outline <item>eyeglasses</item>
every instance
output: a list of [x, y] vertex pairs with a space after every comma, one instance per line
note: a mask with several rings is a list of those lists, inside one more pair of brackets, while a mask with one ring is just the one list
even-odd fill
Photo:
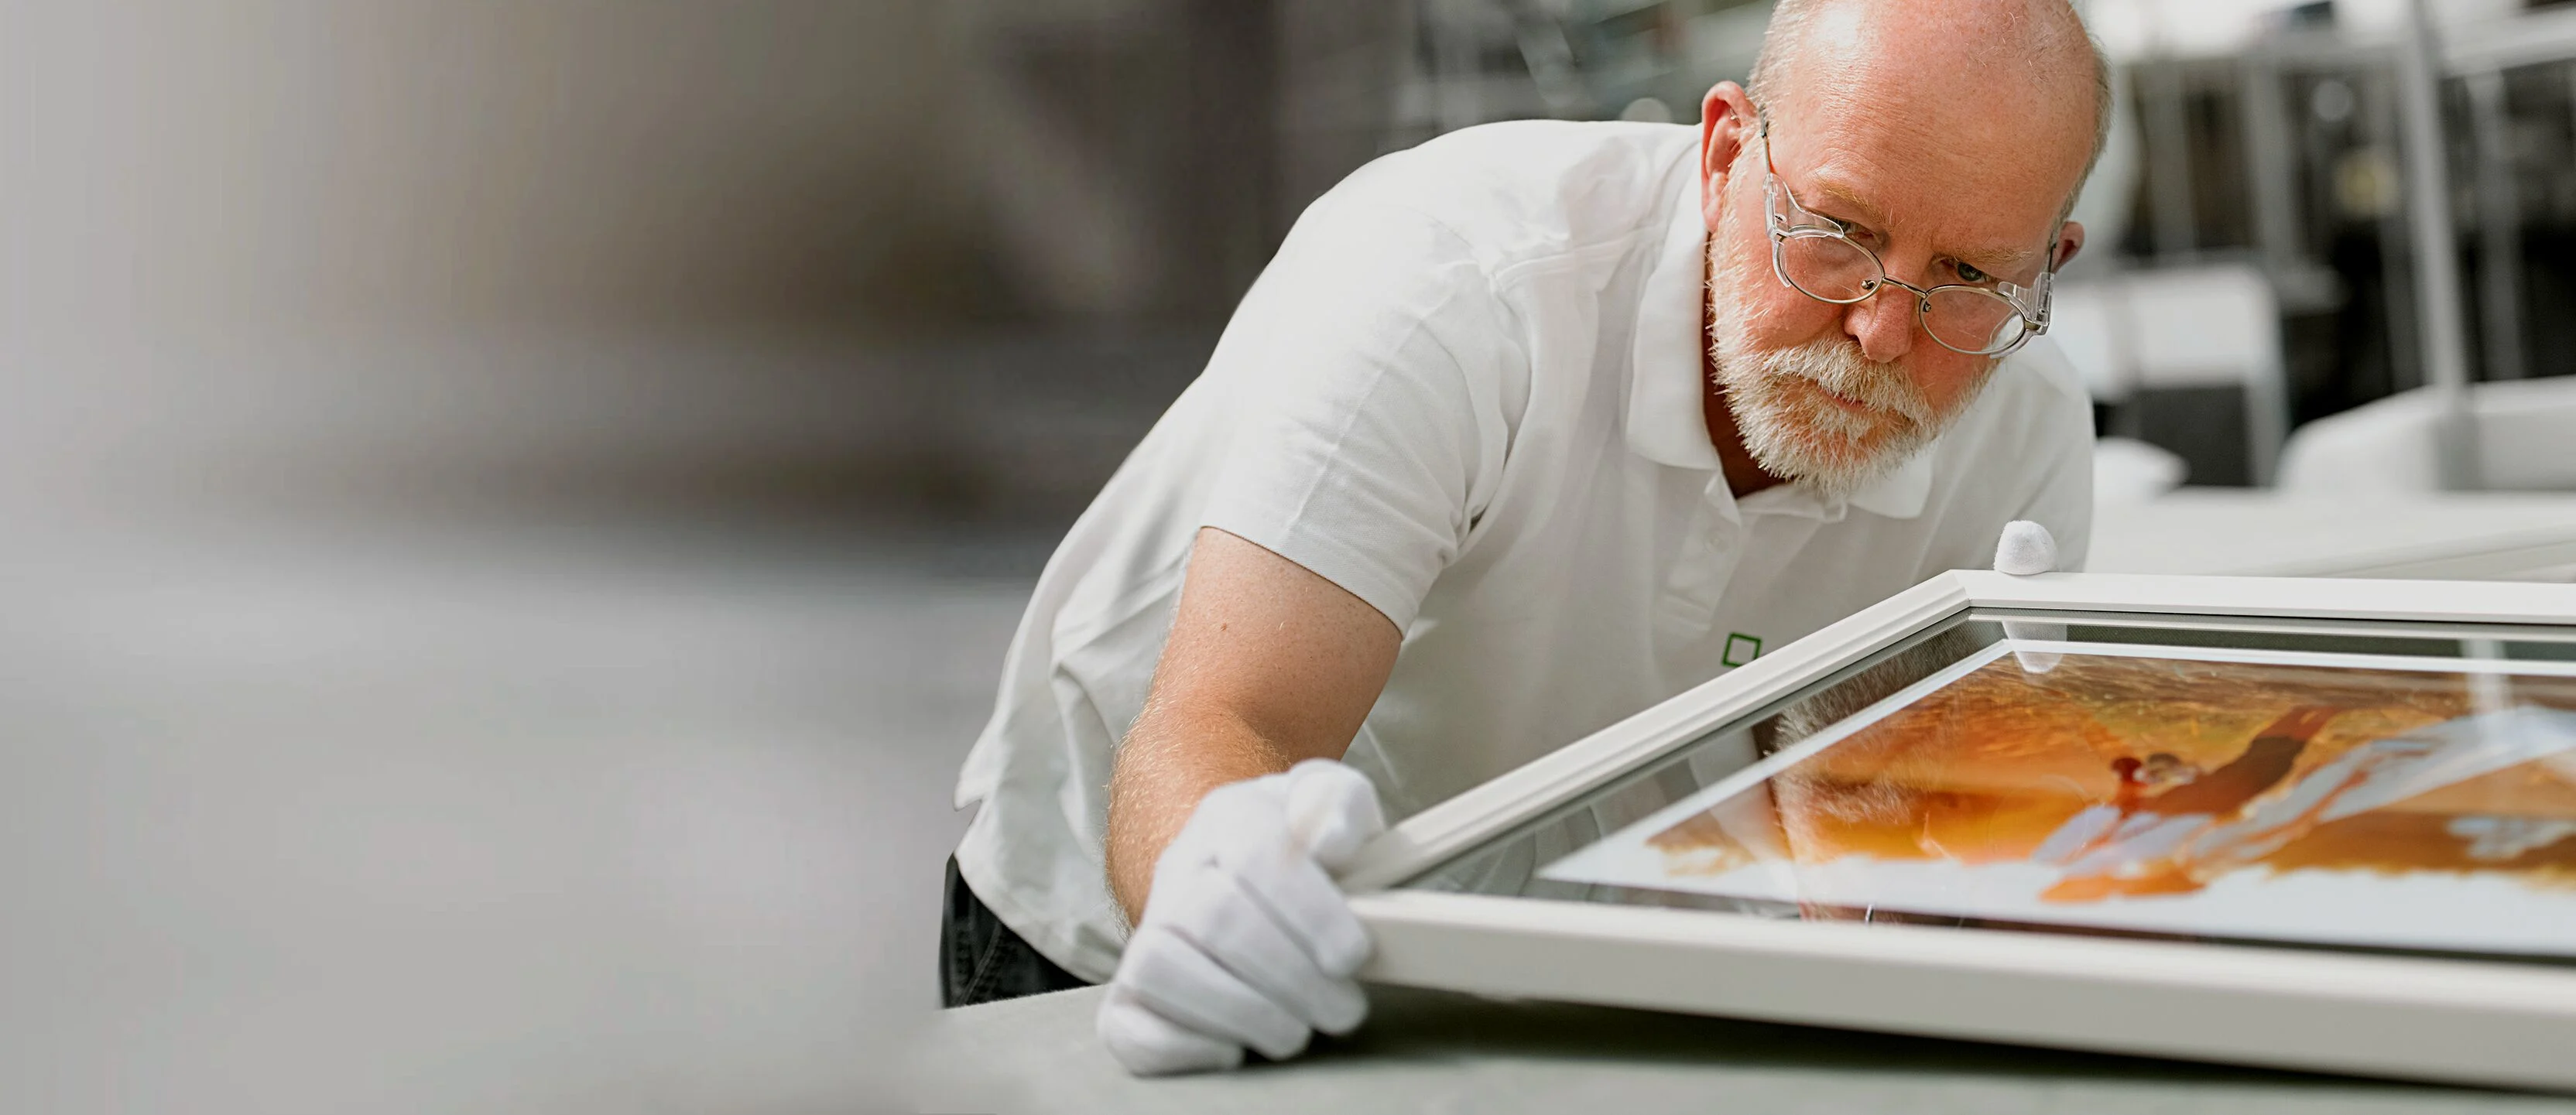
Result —
[[1966, 355], [1996, 357], [2010, 353], [2048, 328], [2055, 259], [2052, 250], [2049, 264], [2029, 287], [1992, 277], [1973, 282], [1918, 287], [1889, 276], [1875, 251], [1852, 239], [1844, 222], [1806, 210], [1779, 178], [1768, 143], [1769, 121], [1760, 123], [1766, 170], [1766, 227], [1772, 241], [1775, 274], [1786, 285], [1822, 302], [1844, 305], [1861, 303], [1891, 284], [1913, 294], [1923, 331], [1940, 345]]

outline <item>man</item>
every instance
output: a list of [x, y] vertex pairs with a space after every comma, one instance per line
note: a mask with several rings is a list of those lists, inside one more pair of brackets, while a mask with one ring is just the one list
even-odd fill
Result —
[[1945, 569], [1982, 564], [2012, 520], [2042, 523], [2079, 566], [2090, 518], [2090, 408], [2070, 369], [2043, 338], [2048, 282], [2084, 240], [2066, 217], [2108, 122], [2105, 67], [2065, 0], [1783, 0], [1751, 84], [1710, 90], [1699, 126], [1534, 122], [1471, 128], [1372, 163], [1311, 207], [1239, 309], [1206, 370], [1128, 460], [1050, 562], [1007, 658], [998, 709], [963, 770], [957, 799], [983, 805], [952, 866], [945, 971], [951, 1004], [1116, 978], [1099, 1014], [1101, 1038], [1132, 1071], [1167, 1072], [1233, 1066], [1248, 1049], [1279, 1058], [1360, 1021], [1367, 939], [1327, 874], [1390, 816], [1398, 819], [1614, 722]]

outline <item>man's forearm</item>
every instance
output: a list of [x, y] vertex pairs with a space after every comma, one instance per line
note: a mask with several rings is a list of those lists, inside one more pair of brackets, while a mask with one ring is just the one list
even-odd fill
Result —
[[1401, 633], [1382, 613], [1332, 582], [1268, 550], [1217, 529], [1203, 527], [1194, 545], [1181, 601], [1146, 704], [1118, 751], [1111, 780], [1106, 855], [1111, 887], [1131, 926], [1142, 917], [1156, 861], [1207, 792], [1232, 782], [1286, 771], [1301, 758], [1340, 758], [1385, 685], [1400, 647]]
[[1112, 775], [1106, 845], [1107, 865], [1112, 890], [1131, 926], [1142, 916], [1158, 858], [1208, 791], [1223, 785], [1288, 770], [1295, 759], [1236, 717], [1217, 711], [1192, 711], [1168, 705], [1149, 705], [1119, 749]]

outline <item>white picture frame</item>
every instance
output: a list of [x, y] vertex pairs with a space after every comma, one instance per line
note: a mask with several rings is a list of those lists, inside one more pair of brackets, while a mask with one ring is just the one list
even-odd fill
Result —
[[2027, 578], [1957, 570], [1927, 582], [1407, 819], [1366, 848], [1341, 878], [1378, 948], [1362, 977], [1374, 982], [2044, 1046], [2464, 1083], [2576, 1091], [2576, 967], [2051, 934], [1780, 920], [1708, 911], [1398, 889], [1399, 885], [1809, 684], [1969, 609], [2153, 614], [2187, 622], [2328, 620], [2576, 628], [2576, 584], [2050, 574]]

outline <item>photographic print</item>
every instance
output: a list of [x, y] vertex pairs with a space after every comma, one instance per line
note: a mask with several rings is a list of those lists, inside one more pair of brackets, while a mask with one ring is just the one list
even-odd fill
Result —
[[2006, 641], [1898, 693], [1748, 770], [1544, 868], [1543, 877], [1572, 882], [1796, 903], [1814, 916], [1865, 918], [1884, 913], [2195, 936], [2430, 950], [2576, 956], [2576, 678], [2568, 663], [2480, 661]]

